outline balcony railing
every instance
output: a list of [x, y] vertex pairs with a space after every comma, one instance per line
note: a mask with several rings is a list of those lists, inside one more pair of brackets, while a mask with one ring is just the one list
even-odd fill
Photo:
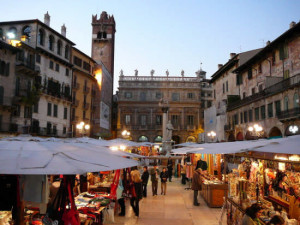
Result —
[[172, 81], [176, 82], [180, 81], [189, 82], [199, 82], [203, 79], [202, 78], [194, 77], [176, 77], [158, 76], [152, 76], [154, 77], [148, 76], [120, 76], [120, 81], [168, 81], [168, 82]]
[[298, 107], [296, 108], [290, 109], [283, 111], [278, 112], [277, 116], [280, 121], [281, 119], [281, 121], [293, 119], [300, 118], [300, 108]]
[[227, 110], [228, 111], [230, 111], [245, 105], [247, 105], [258, 100], [262, 99], [280, 92], [282, 92], [289, 89], [289, 88], [293, 88], [295, 86], [300, 85], [300, 73], [289, 78], [283, 80], [267, 88], [260, 92], [250, 96], [234, 102], [230, 103], [228, 103]]
[[16, 63], [16, 70], [20, 73], [24, 73], [32, 75], [38, 75], [40, 71], [40, 67], [36, 65], [34, 61], [33, 61], [28, 58], [19, 58]]

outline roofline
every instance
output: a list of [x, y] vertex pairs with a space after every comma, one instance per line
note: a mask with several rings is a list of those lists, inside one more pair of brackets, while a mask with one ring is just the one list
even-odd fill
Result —
[[72, 49], [80, 53], [89, 58], [92, 62], [97, 63], [94, 59], [89, 56], [77, 48], [75, 47], [72, 48]]
[[211, 76], [211, 80], [210, 81], [211, 83], [218, 79], [222, 74], [221, 73], [228, 69], [236, 62], [238, 61], [237, 56], [238, 58], [239, 54], [237, 54], [232, 58], [224, 65], [219, 69]]
[[45, 27], [54, 33], [59, 36], [63, 39], [68, 42], [72, 45], [74, 46], [76, 44], [74, 43], [70, 40], [61, 34], [60, 33], [49, 26], [42, 22], [38, 19], [32, 19], [30, 20], [24, 20], [14, 21], [10, 21], [0, 22], [0, 25], [18, 24], [33, 23], [38, 23]]
[[300, 22], [298, 22], [295, 26], [289, 29], [274, 40], [251, 58], [246, 61], [245, 63], [234, 70], [233, 73], [237, 73], [245, 70], [247, 67], [248, 66], [252, 64], [257, 60], [263, 55], [269, 51], [272, 51], [274, 47], [282, 42], [283, 40], [297, 32], [300, 32]]

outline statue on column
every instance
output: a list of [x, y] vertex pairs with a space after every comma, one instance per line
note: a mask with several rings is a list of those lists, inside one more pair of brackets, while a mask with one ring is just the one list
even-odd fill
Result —
[[181, 71], [181, 76], [184, 77], [184, 70]]
[[169, 71], [167, 69], [166, 74], [167, 78], [169, 75]]
[[153, 76], [155, 71], [152, 69], [150, 73], [151, 75], [152, 78]]
[[169, 120], [166, 126], [166, 139], [167, 141], [171, 141], [172, 139], [172, 132], [174, 129], [173, 125], [172, 125], [170, 120]]
[[135, 71], [134, 70], [135, 73], [136, 78], [138, 75], [138, 70], [136, 68]]
[[120, 75], [120, 76], [124, 76], [123, 71], [121, 68]]

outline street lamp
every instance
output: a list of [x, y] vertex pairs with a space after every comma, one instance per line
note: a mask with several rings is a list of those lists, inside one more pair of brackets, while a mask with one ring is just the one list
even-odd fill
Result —
[[125, 131], [121, 131], [123, 132], [121, 133], [124, 139], [126, 139], [130, 136], [130, 132], [126, 130], [123, 130]]
[[83, 137], [86, 133], [86, 131], [90, 129], [90, 125], [88, 124], [83, 123], [85, 122], [80, 122], [80, 123], [76, 125], [76, 127], [82, 135]]
[[207, 135], [210, 139], [211, 137], [211, 142], [213, 142], [214, 138], [216, 135], [217, 134], [213, 131], [209, 132]]
[[296, 134], [297, 133], [299, 129], [298, 126], [294, 125], [290, 125], [292, 126], [289, 126], [289, 130], [292, 134]]
[[248, 127], [248, 131], [252, 134], [254, 134], [255, 137], [261, 137], [263, 133], [263, 127], [257, 124], [253, 124], [255, 125]]

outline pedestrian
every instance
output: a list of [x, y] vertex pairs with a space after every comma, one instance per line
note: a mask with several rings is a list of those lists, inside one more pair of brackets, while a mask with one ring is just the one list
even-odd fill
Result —
[[200, 160], [197, 161], [196, 170], [199, 168], [203, 169], [202, 170], [202, 171], [206, 171], [208, 167], [207, 164], [207, 162], [202, 160], [200, 157]]
[[117, 190], [117, 199], [121, 209], [121, 213], [120, 211], [119, 216], [125, 216], [125, 199], [123, 194], [124, 192], [124, 187], [123, 183], [125, 183], [124, 176], [127, 173], [123, 171], [123, 172], [120, 176], [119, 182]]
[[168, 158], [167, 166], [168, 170], [168, 174], [169, 182], [172, 182], [172, 175], [173, 165], [171, 157]]
[[158, 181], [159, 173], [159, 169], [158, 171], [157, 166], [156, 163], [152, 169], [150, 174], [151, 174], [152, 190], [153, 197], [155, 195], [157, 195]]
[[144, 169], [142, 176], [143, 193], [143, 197], [147, 197], [147, 186], [149, 178], [149, 174], [147, 166], [144, 166], [143, 170]]
[[161, 195], [164, 195], [162, 194], [166, 195], [167, 183], [168, 175], [168, 171], [167, 173], [166, 168], [163, 168], [162, 172], [160, 173], [161, 183]]
[[202, 185], [201, 187], [202, 182], [201, 175], [202, 170], [203, 169], [199, 168], [198, 169], [194, 171], [192, 179], [192, 184], [191, 189], [194, 190], [194, 197], [193, 202], [194, 206], [198, 206], [200, 205], [198, 201], [198, 191], [201, 190], [202, 190]]
[[181, 175], [182, 179], [181, 182], [184, 186], [186, 183], [186, 179], [187, 181], [186, 174], [186, 166], [185, 162], [182, 166], [181, 164]]
[[133, 167], [132, 169], [131, 176], [131, 196], [130, 201], [131, 207], [132, 207], [135, 214], [135, 216], [139, 217], [139, 202], [142, 198], [142, 179], [141, 181], [139, 170], [138, 172], [137, 167]]
[[244, 216], [243, 216], [241, 225], [256, 225], [259, 223], [255, 222], [259, 220], [258, 219], [262, 211], [262, 207], [257, 203], [255, 203], [246, 209]]

